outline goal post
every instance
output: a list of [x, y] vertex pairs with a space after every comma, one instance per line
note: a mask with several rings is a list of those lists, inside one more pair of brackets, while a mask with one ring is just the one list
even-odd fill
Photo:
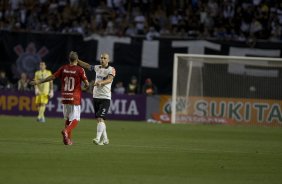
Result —
[[236, 56], [208, 55], [186, 54], [174, 54], [171, 108], [171, 123], [238, 123], [261, 124], [282, 124], [282, 58], [258, 57]]

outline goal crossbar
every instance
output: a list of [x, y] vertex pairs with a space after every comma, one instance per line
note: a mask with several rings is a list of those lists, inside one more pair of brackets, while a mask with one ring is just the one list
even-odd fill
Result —
[[[199, 61], [204, 61], [207, 63], [218, 64], [222, 64], [227, 62], [230, 63], [240, 63], [250, 65], [262, 66], [277, 67], [282, 67], [282, 58], [263, 57], [259, 57], [239, 56], [231, 56], [213, 55], [209, 55], [189, 54], [175, 54], [174, 59], [181, 57], [183, 58], [190, 59], [194, 59], [192, 60], [196, 62]], [[209, 59], [210, 60], [205, 60], [205, 59]]]

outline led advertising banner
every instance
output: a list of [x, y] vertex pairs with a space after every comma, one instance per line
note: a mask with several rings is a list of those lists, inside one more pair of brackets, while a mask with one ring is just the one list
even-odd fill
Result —
[[[113, 94], [108, 116], [109, 119], [126, 120], [145, 120], [146, 114], [146, 96], [142, 95], [114, 95]], [[19, 92], [15, 91], [1, 90], [0, 93], [0, 114], [6, 115], [10, 115], [37, 116], [37, 110], [35, 102], [35, 97], [33, 92]], [[49, 100], [49, 102], [46, 107], [46, 111], [45, 115], [51, 117], [63, 117], [63, 107], [61, 103], [61, 97], [60, 92], [56, 92], [53, 98]], [[81, 117], [84, 118], [95, 118], [93, 105], [92, 100], [92, 95], [88, 93], [82, 93], [81, 110], [82, 110]]]

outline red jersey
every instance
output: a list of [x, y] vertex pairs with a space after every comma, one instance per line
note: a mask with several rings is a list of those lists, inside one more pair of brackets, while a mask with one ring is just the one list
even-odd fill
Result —
[[75, 65], [73, 65], [67, 64], [69, 65], [64, 65], [57, 70], [54, 74], [55, 78], [60, 78], [62, 86], [61, 87], [62, 102], [63, 104], [67, 104], [80, 105], [81, 103], [81, 81], [87, 80], [87, 78], [84, 69], [79, 66]]

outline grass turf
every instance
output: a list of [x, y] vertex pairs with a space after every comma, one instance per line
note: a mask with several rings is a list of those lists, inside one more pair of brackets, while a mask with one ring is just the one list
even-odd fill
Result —
[[277, 184], [282, 182], [282, 128], [240, 126], [212, 125], [185, 125], [149, 124], [142, 122], [110, 121], [106, 124], [110, 140], [110, 145], [104, 146], [97, 146], [92, 143], [92, 139], [96, 133], [96, 120], [83, 119], [73, 133], [74, 144], [70, 146], [63, 145], [60, 131], [64, 124], [62, 119], [48, 118], [46, 123], [37, 123], [34, 117], [22, 117], [0, 116], [0, 183], [7, 184], [60, 184], [64, 183], [73, 184], [104, 184], [108, 183], [117, 184], [184, 184], [188, 183], [203, 184], [253, 184]]

